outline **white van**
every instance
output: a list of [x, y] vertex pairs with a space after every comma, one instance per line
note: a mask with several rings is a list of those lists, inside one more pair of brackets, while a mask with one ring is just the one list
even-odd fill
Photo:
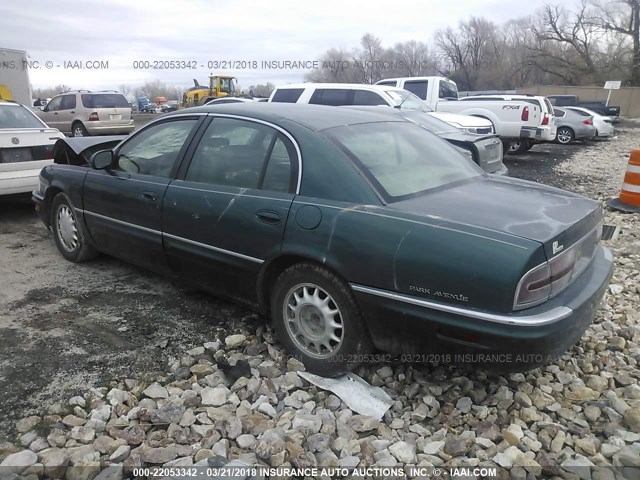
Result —
[[316, 104], [338, 106], [391, 106], [399, 109], [414, 110], [426, 112], [458, 129], [467, 133], [482, 134], [490, 134], [495, 133], [492, 123], [486, 119], [465, 115], [459, 115], [451, 113], [435, 112], [424, 102], [408, 91], [395, 87], [359, 84], [325, 83], [305, 83], [301, 84], [291, 84], [276, 87], [269, 98], [269, 102], [297, 103]]

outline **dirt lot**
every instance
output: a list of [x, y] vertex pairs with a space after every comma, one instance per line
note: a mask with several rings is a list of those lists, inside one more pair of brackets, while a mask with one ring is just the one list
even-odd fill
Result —
[[[254, 333], [259, 321], [244, 308], [209, 297], [179, 283], [175, 283], [107, 257], [82, 265], [70, 264], [58, 254], [51, 235], [39, 222], [28, 199], [0, 198], [0, 367], [0, 437], [14, 438], [13, 427], [16, 420], [41, 411], [42, 407], [57, 399], [68, 398], [89, 387], [107, 385], [113, 379], [165, 369], [168, 361], [179, 356], [187, 349], [224, 335], [223, 327], [227, 332], [242, 333], [248, 330]], [[628, 129], [607, 144], [600, 142], [565, 147], [554, 145], [537, 146], [526, 155], [508, 158], [507, 164], [513, 176], [580, 191], [584, 181], [583, 176], [564, 167], [577, 155], [590, 154], [597, 158], [598, 152], [614, 148], [619, 141], [638, 134], [638, 129]], [[626, 146], [620, 152], [621, 166], [628, 151]], [[621, 180], [619, 172], [615, 172], [612, 184]]]

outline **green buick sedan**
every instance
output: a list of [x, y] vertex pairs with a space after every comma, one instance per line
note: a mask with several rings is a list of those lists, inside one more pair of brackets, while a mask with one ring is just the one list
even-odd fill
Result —
[[392, 113], [306, 105], [255, 102], [191, 108], [163, 116], [115, 144], [100, 145], [101, 139], [60, 139], [54, 164], [43, 168], [33, 199], [44, 224], [51, 229], [60, 254], [74, 263], [89, 260], [99, 252], [120, 258], [147, 269], [176, 276], [214, 294], [242, 302], [270, 318], [282, 344], [312, 372], [328, 376], [341, 375], [360, 363], [396, 352], [408, 360], [470, 361], [510, 370], [526, 370], [552, 361], [578, 341], [594, 317], [612, 273], [612, 254], [600, 244], [603, 215], [599, 204], [579, 195], [527, 181], [488, 175], [439, 137]]

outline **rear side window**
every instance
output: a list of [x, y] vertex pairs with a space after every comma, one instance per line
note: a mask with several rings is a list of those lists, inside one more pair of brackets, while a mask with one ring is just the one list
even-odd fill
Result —
[[565, 116], [565, 112], [561, 110], [557, 109], [554, 109], [553, 112], [554, 112], [554, 116], [559, 117], [561, 117], [560, 118]]
[[287, 88], [283, 89], [278, 89], [275, 93], [271, 101], [273, 102], [292, 103], [296, 103], [302, 93], [304, 89], [300, 88]]
[[128, 108], [130, 106], [125, 97], [121, 94], [82, 94], [81, 96], [82, 104], [87, 108]]
[[571, 109], [569, 109], [573, 112], [579, 115], [584, 117], [588, 117], [591, 116], [590, 114], [586, 112], [581, 110]]
[[185, 180], [215, 185], [234, 187], [271, 190], [286, 192], [290, 190], [292, 165], [291, 159], [295, 153], [289, 141], [273, 128], [257, 123], [241, 120], [216, 117], [207, 129], [194, 154], [186, 175]]
[[421, 99], [426, 100], [427, 95], [428, 81], [424, 80], [418, 81], [406, 81], [403, 88], [413, 93]]
[[380, 85], [393, 86], [395, 87], [396, 85], [396, 81], [379, 81], [381, 82], [377, 82], [376, 85]]
[[316, 104], [338, 106], [349, 105], [351, 104], [350, 95], [352, 91], [347, 89], [317, 89], [314, 93], [309, 103]]
[[76, 96], [74, 95], [64, 95], [62, 98], [60, 109], [63, 110], [68, 110], [72, 109], [76, 107]]
[[367, 91], [359, 91], [357, 90], [354, 92], [353, 105], [366, 105], [370, 106], [387, 105], [387, 104], [379, 94], [373, 92]]

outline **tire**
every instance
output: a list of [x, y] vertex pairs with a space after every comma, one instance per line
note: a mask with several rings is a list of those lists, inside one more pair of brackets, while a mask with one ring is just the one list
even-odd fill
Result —
[[95, 249], [88, 241], [88, 234], [82, 223], [77, 221], [77, 215], [71, 202], [67, 195], [63, 193], [59, 193], [53, 199], [50, 212], [50, 220], [56, 245], [63, 257], [71, 262], [78, 263], [86, 261], [96, 257], [98, 252]]
[[72, 126], [72, 136], [75, 137], [84, 137], [89, 136], [89, 133], [81, 122], [75, 122]]
[[526, 140], [519, 140], [521, 141], [512, 142], [509, 147], [508, 154], [515, 155], [521, 154], [528, 150], [532, 148], [533, 142]]
[[307, 370], [315, 374], [330, 377], [346, 374], [364, 360], [364, 356], [374, 349], [366, 326], [348, 286], [334, 274], [325, 268], [310, 263], [301, 263], [289, 267], [279, 276], [271, 293], [271, 312], [273, 324], [279, 339], [288, 352], [303, 362]]
[[565, 145], [570, 144], [575, 138], [574, 132], [571, 128], [567, 127], [561, 127], [557, 129], [556, 140], [557, 143]]

